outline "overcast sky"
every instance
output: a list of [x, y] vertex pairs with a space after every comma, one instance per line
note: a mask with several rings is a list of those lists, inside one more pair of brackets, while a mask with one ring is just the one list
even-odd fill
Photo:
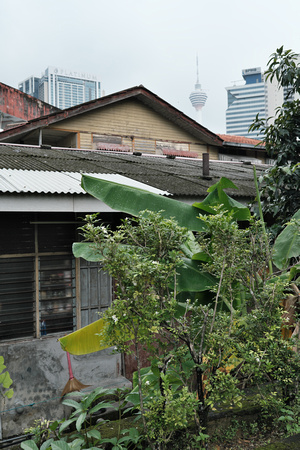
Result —
[[199, 80], [208, 97], [202, 116], [204, 126], [216, 133], [225, 133], [225, 115], [227, 100], [225, 87], [231, 86], [233, 81], [242, 80], [242, 69], [257, 67], [265, 69], [270, 55], [281, 45], [296, 52], [300, 52], [300, 0], [295, 0], [71, 0], [0, 0], [1, 74], [0, 81], [17, 88], [19, 82], [32, 75], [39, 76], [49, 65], [75, 71], [82, 71], [98, 75], [102, 82], [102, 89], [108, 94], [141, 84], [192, 118], [196, 117], [188, 97], [196, 82], [196, 54], [199, 60]]

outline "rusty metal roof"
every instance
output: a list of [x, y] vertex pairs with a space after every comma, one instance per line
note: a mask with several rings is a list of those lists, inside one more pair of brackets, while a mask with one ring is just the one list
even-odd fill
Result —
[[[202, 160], [189, 158], [178, 157], [171, 159], [164, 156], [148, 155], [137, 156], [129, 153], [117, 153], [98, 151], [58, 148], [42, 148], [35, 146], [27, 146], [0, 143], [0, 169], [9, 169], [21, 171], [24, 177], [25, 171], [30, 171], [35, 178], [33, 189], [37, 192], [38, 185], [46, 177], [54, 182], [50, 175], [56, 173], [64, 173], [64, 177], [60, 178], [61, 192], [67, 193], [68, 185], [73, 186], [72, 177], [78, 179], [82, 173], [95, 174], [117, 174], [163, 191], [175, 196], [198, 197], [205, 196], [209, 187], [214, 184], [222, 177], [227, 177], [236, 184], [238, 190], [227, 191], [231, 196], [252, 199], [256, 196], [253, 175], [253, 169], [251, 165], [238, 162], [210, 161], [210, 170], [209, 177], [202, 177]], [[257, 165], [258, 174], [266, 169], [266, 165]], [[34, 192], [30, 188], [28, 192]]]

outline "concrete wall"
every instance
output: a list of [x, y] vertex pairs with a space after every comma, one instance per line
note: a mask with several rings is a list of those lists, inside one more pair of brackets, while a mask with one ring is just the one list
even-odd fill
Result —
[[[5, 363], [13, 381], [14, 396], [11, 400], [0, 398], [1, 416], [1, 431], [0, 440], [21, 434], [25, 428], [32, 425], [34, 420], [42, 418], [52, 420], [66, 418], [70, 411], [61, 404], [60, 399], [61, 393], [69, 378], [66, 354], [55, 337], [45, 337], [41, 339], [15, 341], [0, 344], [0, 353], [4, 358]], [[121, 355], [117, 354], [113, 355], [110, 348], [90, 355], [76, 356], [71, 355], [72, 369], [76, 378], [83, 383], [91, 386], [84, 390], [88, 391], [100, 385], [109, 388], [126, 386], [130, 388], [130, 384], [121, 374]]]
[[11, 121], [8, 117], [7, 121], [14, 122], [13, 118], [17, 118], [26, 121], [40, 117], [49, 114], [53, 112], [59, 111], [59, 109], [51, 105], [45, 103], [12, 87], [6, 85], [0, 82], [0, 111], [5, 115], [12, 117]]

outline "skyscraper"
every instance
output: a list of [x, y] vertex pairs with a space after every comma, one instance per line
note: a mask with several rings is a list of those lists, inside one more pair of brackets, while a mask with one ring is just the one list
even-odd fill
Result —
[[[83, 72], [71, 71], [50, 66], [45, 71], [41, 78], [31, 77], [18, 84], [20, 90], [36, 97], [43, 101], [59, 108], [64, 109], [101, 97], [101, 84], [99, 78], [95, 75]], [[27, 92], [25, 87], [34, 85], [38, 79], [38, 91]]]
[[24, 82], [19, 83], [18, 89], [23, 92], [36, 98], [39, 98], [38, 95], [39, 84], [40, 78], [32, 76], [23, 81]]
[[192, 105], [196, 110], [196, 114], [197, 118], [195, 119], [200, 123], [202, 123], [202, 109], [205, 105], [207, 98], [207, 94], [201, 89], [201, 85], [199, 82], [198, 60], [198, 56], [196, 61], [197, 67], [197, 78], [195, 86], [195, 90], [191, 92], [189, 98], [192, 104]]
[[283, 90], [274, 82], [265, 79], [260, 67], [242, 70], [242, 75], [245, 81], [244, 85], [236, 85], [226, 88], [227, 94], [228, 106], [226, 112], [226, 134], [233, 135], [244, 136], [254, 138], [258, 138], [257, 132], [249, 132], [249, 128], [258, 113], [261, 119], [267, 119], [274, 115], [276, 108], [283, 103]]

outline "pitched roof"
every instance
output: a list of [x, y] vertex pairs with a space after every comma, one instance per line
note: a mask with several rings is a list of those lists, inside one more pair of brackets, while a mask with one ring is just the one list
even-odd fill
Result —
[[[85, 150], [56, 148], [41, 148], [37, 146], [26, 146], [1, 143], [0, 148], [0, 169], [8, 169], [37, 171], [41, 173], [74, 173], [79, 174], [84, 173], [95, 174], [118, 174], [164, 191], [176, 197], [204, 197], [207, 193], [207, 189], [222, 177], [228, 178], [235, 183], [238, 189], [226, 191], [232, 196], [253, 199], [255, 195], [255, 189], [253, 177], [253, 169], [251, 164], [238, 163], [219, 161], [210, 161], [210, 172], [208, 177], [202, 176], [203, 168], [202, 160], [198, 159], [177, 157], [173, 160], [163, 156], [151, 155], [144, 155], [138, 156], [127, 153], [117, 153]], [[267, 167], [263, 165], [257, 166], [258, 174]], [[67, 188], [61, 192], [69, 193]]]
[[141, 102], [164, 117], [176, 124], [176, 125], [197, 138], [203, 140], [205, 143], [218, 146], [222, 146], [222, 140], [220, 137], [201, 125], [143, 86], [141, 85], [115, 93], [63, 110], [38, 118], [31, 120], [24, 124], [0, 133], [0, 141], [5, 142], [11, 142], [11, 138], [19, 137], [31, 131], [57, 123], [63, 120], [84, 114], [124, 100], [133, 98]]
[[224, 142], [224, 144], [237, 144], [245, 146], [257, 147], [261, 147], [264, 146], [263, 142], [260, 140], [246, 137], [242, 136], [230, 135], [222, 134], [218, 134], [218, 135]]

